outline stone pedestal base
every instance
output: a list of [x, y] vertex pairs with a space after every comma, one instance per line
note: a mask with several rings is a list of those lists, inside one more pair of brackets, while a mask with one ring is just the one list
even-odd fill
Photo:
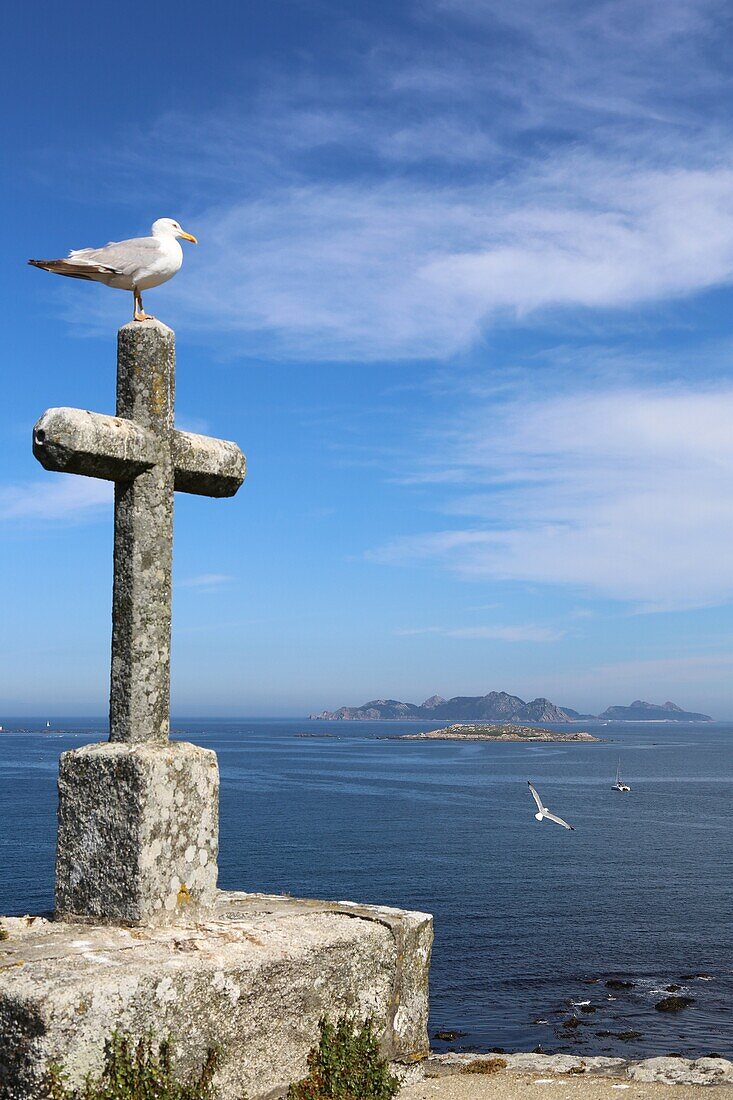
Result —
[[215, 900], [218, 846], [218, 770], [215, 753], [188, 743], [172, 742], [164, 744], [95, 743], [62, 754], [59, 773], [59, 823], [56, 871], [56, 909], [59, 917], [128, 923], [165, 923], [206, 913]]
[[393, 1061], [412, 1062], [427, 1055], [428, 972], [432, 939], [432, 919], [428, 915], [386, 908], [298, 900], [274, 896], [221, 893], [210, 921], [155, 928], [120, 928], [46, 921], [42, 918], [6, 918], [0, 922], [10, 935], [0, 943], [0, 1100], [29, 1100], [38, 1096], [38, 1087], [49, 1061], [62, 1063], [74, 1085], [101, 1067], [104, 1039], [115, 1029], [137, 1036], [149, 1031], [160, 1037], [171, 1034], [182, 1073], [200, 1064], [208, 1046], [218, 1043], [224, 1060], [217, 1079], [221, 1100], [259, 1100], [284, 1092], [288, 1084], [306, 1074], [306, 1054], [318, 1038], [318, 1018], [352, 1012], [359, 1020], [371, 1015], [382, 1038], [383, 1052]]

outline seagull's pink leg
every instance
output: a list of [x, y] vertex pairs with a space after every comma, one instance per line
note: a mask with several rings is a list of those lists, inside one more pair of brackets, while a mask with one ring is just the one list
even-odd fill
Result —
[[154, 319], [151, 315], [147, 315], [144, 311], [141, 293], [136, 289], [133, 291], [134, 295], [134, 321], [143, 321], [149, 319]]

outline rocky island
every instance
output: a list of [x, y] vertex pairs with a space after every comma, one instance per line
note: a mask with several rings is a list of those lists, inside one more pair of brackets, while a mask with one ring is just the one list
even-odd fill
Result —
[[714, 719], [704, 713], [686, 711], [670, 701], [661, 704], [653, 704], [640, 700], [636, 700], [628, 706], [612, 706], [599, 715], [600, 719], [607, 721], [649, 722], [685, 722], [689, 723], [710, 722]]
[[593, 719], [594, 715], [582, 714], [569, 708], [559, 707], [542, 696], [528, 702], [504, 692], [493, 691], [483, 696], [458, 696], [447, 699], [435, 694], [419, 705], [392, 699], [375, 699], [357, 707], [342, 707], [335, 711], [326, 711], [310, 715], [310, 719], [331, 720], [379, 720], [408, 719], [438, 721], [455, 721], [511, 723], [528, 723], [545, 722], [560, 723]]
[[686, 722], [710, 722], [713, 718], [702, 713], [686, 711], [671, 702], [655, 704], [636, 699], [630, 706], [612, 706], [599, 715], [583, 713], [568, 707], [559, 706], [542, 696], [526, 702], [519, 697], [502, 691], [492, 691], [482, 696], [456, 696], [449, 699], [433, 695], [421, 704], [407, 703], [394, 699], [374, 699], [360, 706], [344, 706], [334, 711], [327, 710], [309, 715], [312, 720], [347, 720], [356, 721], [413, 720], [514, 723], [572, 723], [581, 721]]
[[558, 732], [537, 727], [509, 724], [455, 724], [439, 730], [393, 735], [389, 739], [479, 741], [585, 742], [597, 742], [601, 740], [587, 732], [576, 731], [570, 732]]

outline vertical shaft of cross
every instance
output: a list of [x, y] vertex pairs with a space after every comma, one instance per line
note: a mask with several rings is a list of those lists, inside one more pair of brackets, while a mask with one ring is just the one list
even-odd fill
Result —
[[115, 482], [113, 621], [110, 706], [110, 741], [137, 742], [165, 742], [169, 735], [171, 621], [171, 589], [174, 474], [170, 443], [174, 417], [175, 333], [159, 324], [132, 323], [121, 328], [118, 335], [117, 390], [117, 416], [134, 421], [161, 441], [160, 454], [155, 465], [131, 479]]

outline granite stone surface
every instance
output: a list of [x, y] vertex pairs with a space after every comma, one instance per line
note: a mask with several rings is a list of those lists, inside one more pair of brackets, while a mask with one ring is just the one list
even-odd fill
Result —
[[56, 874], [56, 904], [58, 915], [135, 924], [143, 922], [162, 923], [209, 911], [215, 898], [217, 873], [219, 776], [215, 752], [185, 742], [169, 742], [165, 745], [104, 742], [62, 753], [59, 774], [59, 821]]
[[48, 921], [42, 918], [6, 918], [0, 922], [10, 935], [0, 946], [0, 1100], [32, 1100], [50, 1060], [63, 1063], [73, 1084], [101, 1068], [104, 1039], [114, 1027], [137, 1036], [151, 1030], [158, 1036], [172, 1034], [182, 1074], [200, 1064], [208, 1047], [215, 1042], [222, 1047], [223, 1061], [217, 1080], [221, 1100], [239, 1100], [245, 1092], [251, 1100], [283, 1094], [288, 1084], [306, 1074], [306, 1055], [318, 1038], [318, 1019], [349, 1012], [359, 1019], [373, 1017], [385, 1054], [396, 1063], [411, 1064], [427, 1055], [428, 972], [433, 922], [427, 914], [263, 895], [221, 893], [209, 919], [158, 927], [128, 928]]
[[110, 708], [110, 741], [166, 741], [169, 734], [169, 702], [171, 623], [171, 585], [173, 522], [173, 465], [170, 442], [173, 429], [175, 373], [175, 338], [172, 331], [159, 323], [139, 325], [133, 322], [118, 330], [117, 416], [129, 420], [153, 435], [161, 444], [157, 464], [131, 478], [115, 482], [115, 517]]
[[118, 332], [116, 417], [69, 407], [48, 409], [34, 426], [33, 453], [45, 469], [111, 480], [115, 482], [115, 517], [110, 698], [110, 741], [165, 743], [169, 735], [171, 620], [171, 586], [174, 491], [217, 497], [231, 497], [239, 490], [246, 473], [245, 457], [234, 442], [176, 430], [174, 426], [175, 371], [175, 337], [173, 331], [154, 319], [125, 325]]

